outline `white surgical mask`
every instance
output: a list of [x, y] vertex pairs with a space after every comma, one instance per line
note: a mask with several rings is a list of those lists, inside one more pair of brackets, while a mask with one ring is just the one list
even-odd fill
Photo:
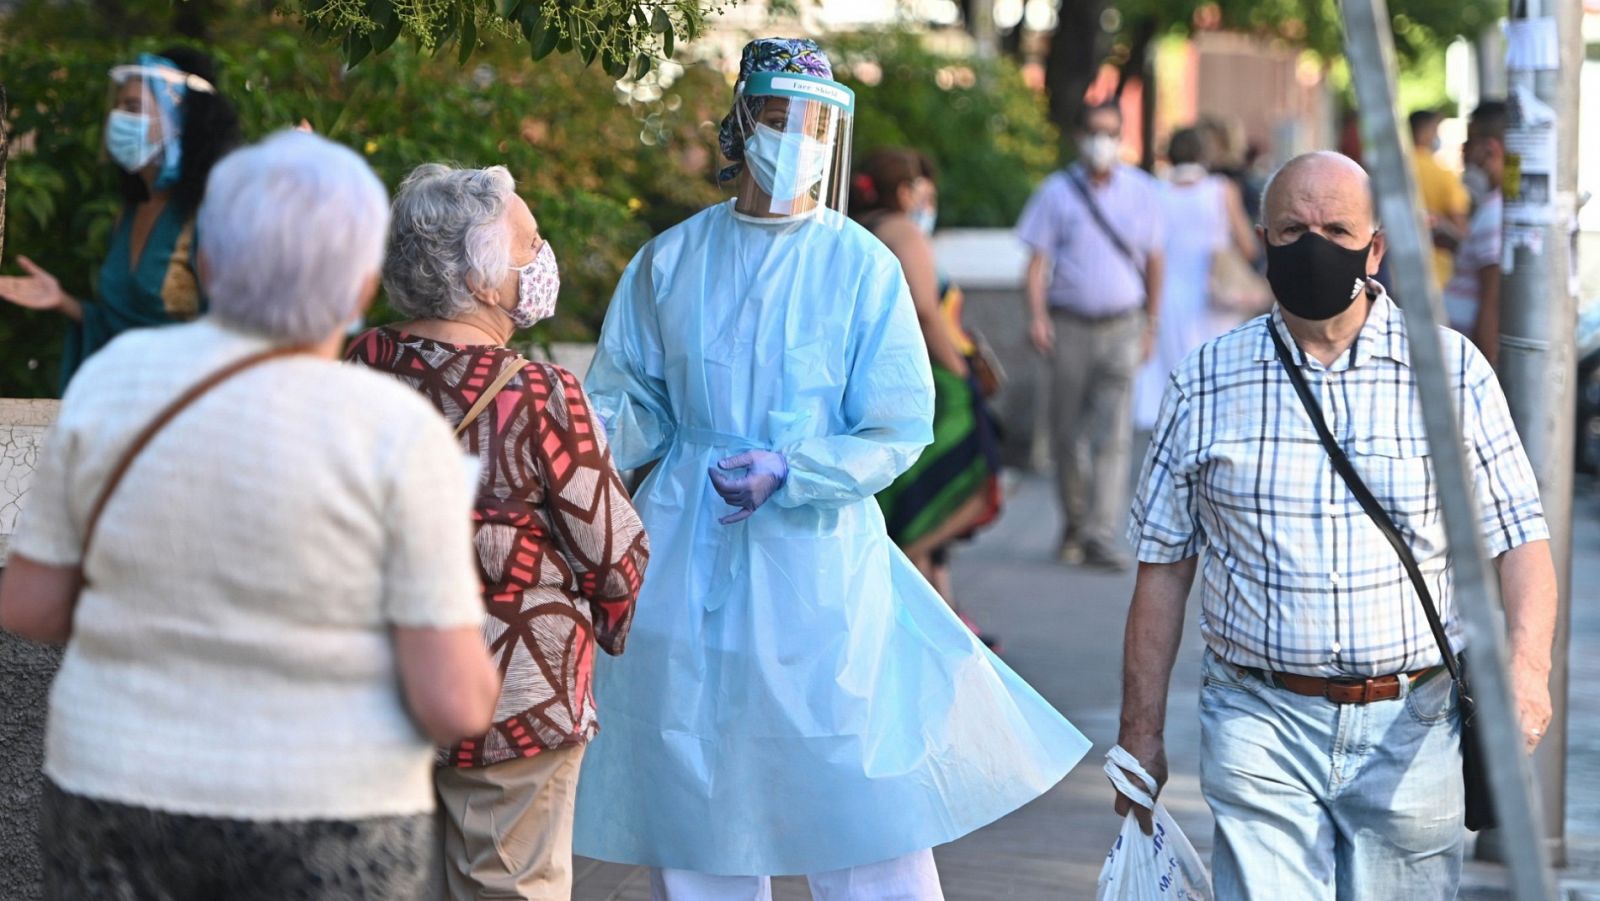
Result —
[[910, 212], [908, 216], [925, 235], [932, 236], [936, 228], [937, 216], [936, 208], [928, 207]]
[[1487, 172], [1482, 167], [1468, 163], [1462, 177], [1463, 184], [1475, 205], [1493, 191], [1494, 186]]
[[1119, 143], [1116, 137], [1104, 134], [1092, 134], [1081, 139], [1079, 143], [1080, 156], [1085, 164], [1094, 172], [1101, 173], [1110, 171], [1117, 161], [1119, 152]]
[[754, 132], [745, 144], [745, 161], [759, 187], [775, 200], [790, 200], [808, 191], [821, 180], [829, 163], [830, 146], [803, 134], [781, 131], [757, 122]]
[[519, 272], [517, 304], [508, 312], [515, 326], [520, 329], [528, 328], [554, 315], [560, 284], [559, 270], [553, 250], [548, 242], [544, 242], [532, 262], [522, 267], [509, 267]]
[[150, 120], [148, 116], [121, 110], [112, 110], [109, 114], [106, 127], [105, 142], [107, 152], [116, 163], [127, 172], [136, 173], [144, 169], [155, 157], [162, 146], [149, 140]]

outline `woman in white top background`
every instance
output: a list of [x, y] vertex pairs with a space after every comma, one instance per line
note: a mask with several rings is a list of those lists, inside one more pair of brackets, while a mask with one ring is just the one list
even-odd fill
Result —
[[[471, 548], [469, 482], [450, 430], [426, 401], [394, 380], [336, 363], [347, 325], [369, 305], [377, 282], [389, 210], [382, 185], [356, 154], [316, 136], [285, 132], [227, 157], [213, 170], [200, 214], [200, 275], [212, 312], [192, 324], [126, 333], [84, 365], [93, 377], [74, 380], [40, 462], [0, 589], [0, 626], [27, 638], [67, 645], [50, 697], [41, 832], [46, 898], [411, 899], [425, 886], [431, 836], [433, 746], [485, 730], [498, 688], [480, 636], [484, 616]], [[107, 502], [85, 552], [91, 510], [136, 436], [181, 394], [231, 364], [277, 348], [295, 348], [220, 382], [176, 415], [134, 458]]]
[[1160, 196], [1168, 227], [1165, 242], [1166, 276], [1164, 280], [1160, 319], [1153, 353], [1136, 377], [1134, 420], [1136, 429], [1147, 431], [1153, 427], [1170, 372], [1195, 348], [1243, 323], [1249, 316], [1215, 306], [1209, 293], [1211, 271], [1216, 255], [1231, 247], [1247, 261], [1253, 261], [1262, 253], [1244, 210], [1241, 193], [1235, 181], [1209, 171], [1210, 141], [1197, 127], [1176, 130], [1169, 141], [1168, 158], [1173, 167], [1162, 184]]

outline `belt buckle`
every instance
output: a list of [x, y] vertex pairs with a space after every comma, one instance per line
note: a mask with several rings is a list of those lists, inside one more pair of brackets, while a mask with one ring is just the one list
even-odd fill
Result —
[[[1335, 703], [1369, 704], [1375, 700], [1376, 679], [1369, 677], [1362, 679], [1328, 679], [1324, 692], [1324, 697]], [[1359, 698], [1345, 701], [1336, 700], [1330, 696], [1331, 689], [1335, 686], [1344, 687], [1358, 687], [1362, 690]]]

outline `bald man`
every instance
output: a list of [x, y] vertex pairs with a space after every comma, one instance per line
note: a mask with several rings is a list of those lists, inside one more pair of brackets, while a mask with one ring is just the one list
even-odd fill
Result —
[[[1199, 570], [1204, 679], [1200, 697], [1202, 789], [1216, 819], [1214, 877], [1219, 899], [1345, 899], [1410, 901], [1455, 898], [1461, 863], [1463, 800], [1458, 716], [1452, 682], [1401, 560], [1337, 473], [1290, 378], [1290, 367], [1302, 375], [1328, 429], [1410, 545], [1455, 652], [1463, 650], [1463, 631], [1452, 600], [1444, 534], [1402, 314], [1372, 278], [1385, 251], [1364, 171], [1346, 156], [1325, 151], [1293, 159], [1268, 184], [1261, 225], [1276, 309], [1195, 351], [1171, 376], [1135, 500], [1130, 534], [1140, 565], [1126, 629], [1120, 742], [1162, 783], [1167, 773], [1163, 735], [1168, 688], [1192, 583]], [[1467, 338], [1441, 328], [1487, 545], [1502, 580], [1513, 660], [1513, 686], [1529, 751], [1536, 745], [1550, 717], [1548, 677], [1555, 610], [1555, 579], [1537, 486], [1492, 370]], [[1115, 809], [1125, 815], [1131, 803], [1119, 795]], [[1149, 814], [1134, 810], [1148, 832]]]

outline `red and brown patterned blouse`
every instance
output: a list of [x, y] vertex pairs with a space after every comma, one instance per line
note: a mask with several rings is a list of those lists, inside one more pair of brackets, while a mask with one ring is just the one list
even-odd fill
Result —
[[[591, 687], [595, 643], [612, 655], [621, 654], [648, 558], [647, 535], [614, 468], [606, 443], [577, 378], [559, 367], [535, 362], [520, 371], [460, 437], [463, 447], [481, 463], [475, 518], [479, 569], [489, 618], [484, 634], [502, 675], [502, 691], [490, 732], [442, 752], [441, 764], [480, 767], [590, 740], [598, 728]], [[502, 347], [452, 345], [380, 327], [360, 335], [351, 346], [347, 359], [398, 377], [426, 395], [452, 425], [457, 425], [482, 391], [516, 355]]]

